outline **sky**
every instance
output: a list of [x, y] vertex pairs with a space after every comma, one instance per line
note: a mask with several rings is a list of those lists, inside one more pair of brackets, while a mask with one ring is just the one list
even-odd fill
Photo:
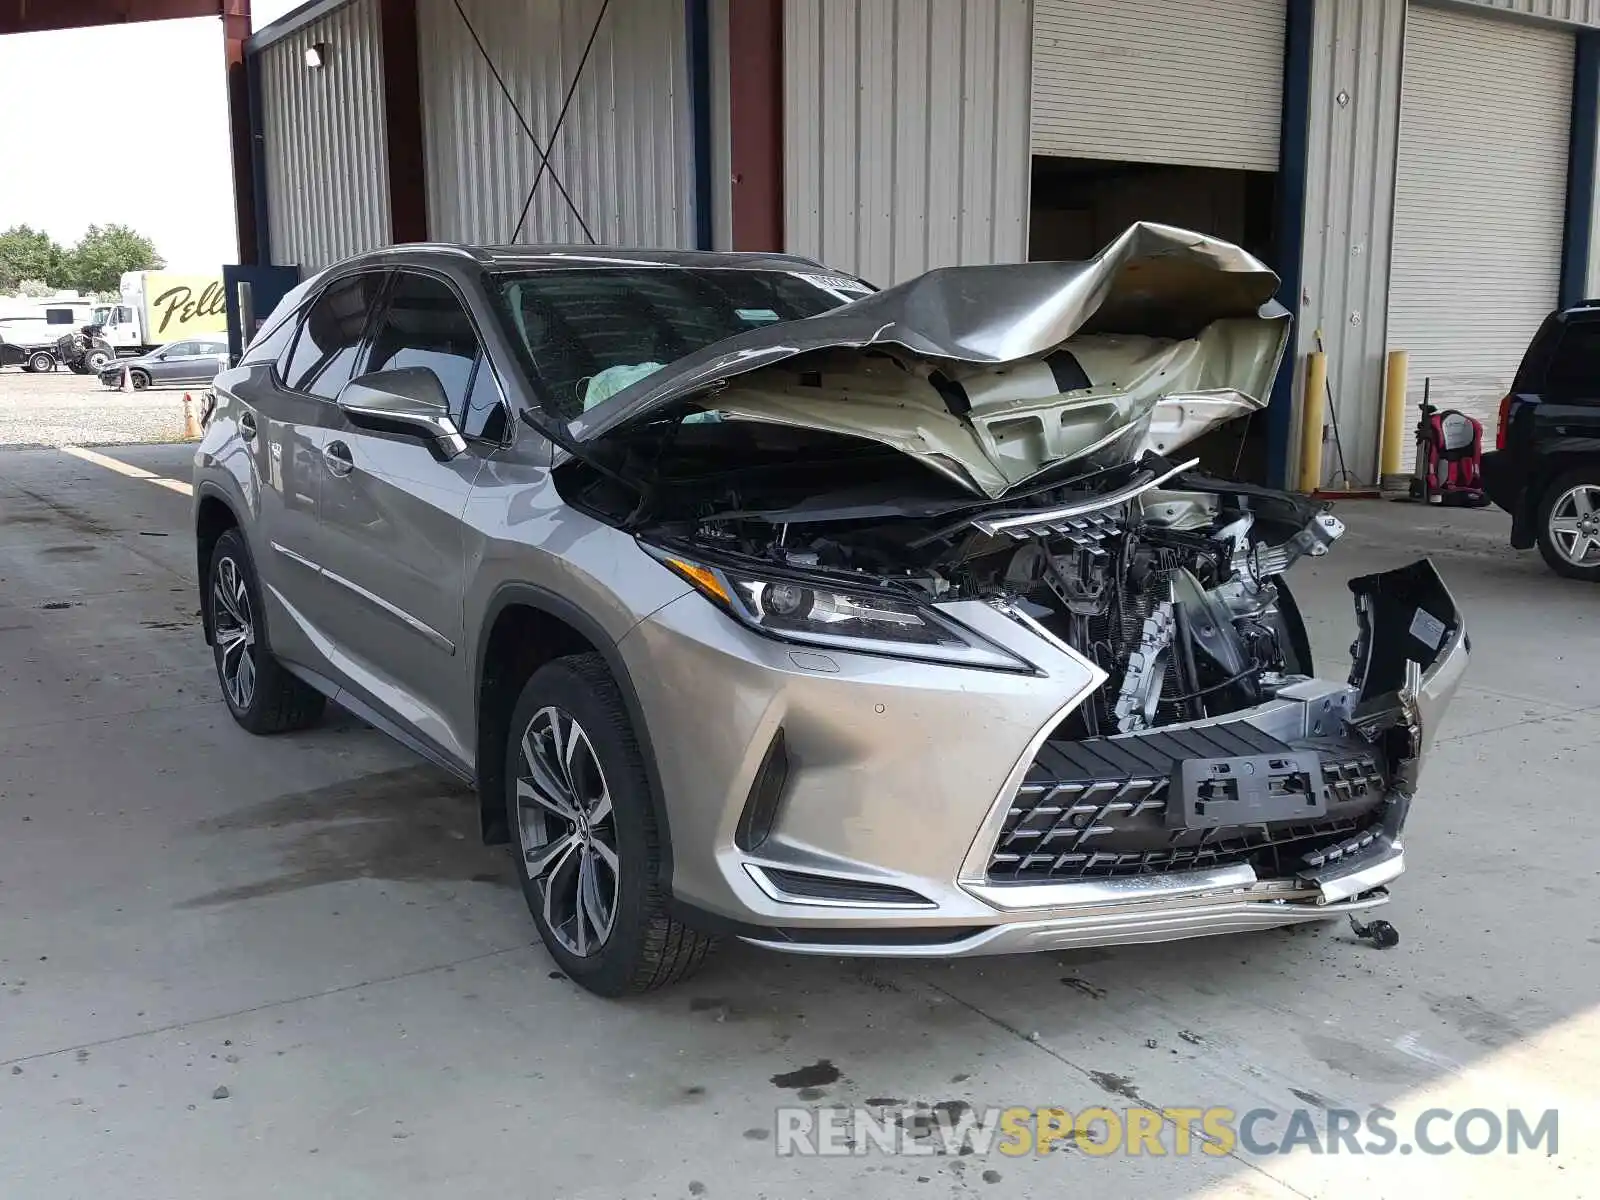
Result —
[[[150, 236], [172, 269], [210, 271], [237, 257], [221, 23], [216, 17], [0, 37], [0, 146], [7, 148], [0, 172], [0, 230], [21, 223], [44, 229], [66, 246], [77, 240], [89, 224], [122, 223]], [[253, 0], [253, 21], [257, 29], [298, 6], [299, 0]]]

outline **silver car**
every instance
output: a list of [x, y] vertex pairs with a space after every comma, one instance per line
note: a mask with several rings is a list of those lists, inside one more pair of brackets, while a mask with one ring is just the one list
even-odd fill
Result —
[[681, 979], [723, 934], [792, 953], [947, 957], [1173, 939], [1326, 918], [1379, 906], [1404, 865], [1401, 836], [1424, 754], [1467, 663], [1468, 641], [1458, 609], [1428, 562], [1354, 580], [1354, 658], [1320, 679], [1285, 573], [1298, 558], [1326, 554], [1343, 527], [1307, 499], [1206, 474], [1184, 448], [1209, 429], [1262, 408], [1288, 337], [1274, 274], [1235, 246], [1167, 227], [1137, 225], [1091, 262], [948, 268], [884, 291], [800, 257], [578, 248], [402, 246], [342, 262], [292, 291], [216, 390], [217, 404], [195, 458], [195, 521], [204, 622], [229, 710], [252, 733], [304, 728], [330, 698], [477, 788], [485, 838], [511, 842], [532, 918], [561, 969], [594, 992], [616, 995]]
[[171, 343], [134, 358], [111, 361], [99, 373], [100, 383], [109, 388], [120, 388], [125, 371], [134, 390], [144, 390], [153, 386], [177, 386], [208, 384], [228, 364], [227, 338], [217, 335]]

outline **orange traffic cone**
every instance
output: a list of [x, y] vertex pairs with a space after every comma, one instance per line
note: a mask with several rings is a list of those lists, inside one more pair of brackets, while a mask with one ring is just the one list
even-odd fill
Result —
[[125, 392], [132, 391], [131, 372], [131, 368], [124, 363], [119, 390]]
[[203, 435], [195, 414], [191, 395], [186, 392], [183, 397], [183, 435], [186, 440], [197, 440]]

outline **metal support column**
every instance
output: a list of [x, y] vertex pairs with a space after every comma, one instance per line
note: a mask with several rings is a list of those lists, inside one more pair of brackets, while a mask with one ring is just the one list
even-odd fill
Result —
[[[1312, 42], [1316, 0], [1286, 0], [1284, 74], [1273, 266], [1282, 279], [1277, 299], [1291, 312], [1296, 328], [1303, 315], [1301, 297], [1311, 79]], [[1289, 482], [1292, 454], [1290, 443], [1293, 421], [1293, 397], [1296, 369], [1296, 335], [1293, 331], [1273, 386], [1267, 414], [1267, 483], [1282, 488]]]
[[1560, 307], [1570, 307], [1585, 298], [1593, 235], [1593, 215], [1595, 203], [1597, 138], [1600, 133], [1600, 30], [1583, 30], [1575, 33], [1574, 78], [1570, 124], [1567, 190], [1559, 294]]
[[784, 250], [783, 211], [783, 0], [735, 0], [728, 4], [728, 73], [733, 247], [738, 250]]
[[384, 88], [383, 109], [386, 127], [388, 189], [392, 240], [396, 243], [428, 240], [423, 122], [418, 57], [418, 21], [415, 0], [379, 0], [380, 52]]
[[257, 178], [257, 127], [253, 119], [249, 70], [245, 53], [245, 44], [251, 33], [251, 0], [223, 0], [222, 11], [224, 58], [229, 115], [231, 160], [239, 263], [256, 264], [266, 261], [262, 233], [265, 227], [265, 210], [258, 210], [257, 201], [262, 189]]

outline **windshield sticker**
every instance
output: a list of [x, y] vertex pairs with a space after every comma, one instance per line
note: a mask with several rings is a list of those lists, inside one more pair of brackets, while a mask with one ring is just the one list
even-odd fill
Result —
[[839, 275], [818, 273], [792, 272], [793, 277], [804, 281], [843, 300], [872, 294], [874, 289], [862, 281]]

